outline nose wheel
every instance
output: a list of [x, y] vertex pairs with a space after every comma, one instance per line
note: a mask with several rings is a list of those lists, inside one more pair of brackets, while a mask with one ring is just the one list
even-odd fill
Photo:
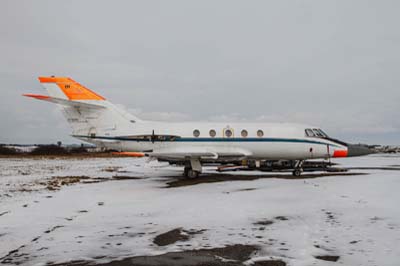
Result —
[[300, 169], [295, 169], [292, 173], [293, 176], [297, 176], [295, 177], [301, 176], [302, 170]]
[[300, 176], [303, 171], [302, 166], [304, 162], [304, 160], [298, 160], [298, 162], [297, 160], [295, 164], [294, 171], [293, 170], [292, 175], [297, 177]]

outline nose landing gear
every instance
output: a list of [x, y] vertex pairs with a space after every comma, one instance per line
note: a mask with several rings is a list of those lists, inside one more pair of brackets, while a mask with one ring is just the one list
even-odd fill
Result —
[[295, 164], [294, 171], [292, 173], [293, 176], [298, 176], [296, 177], [300, 176], [303, 171], [302, 166], [304, 162], [304, 160], [298, 160], [298, 162], [297, 160]]
[[302, 171], [302, 169], [295, 169], [292, 173], [293, 176], [297, 176], [297, 177], [301, 175]]

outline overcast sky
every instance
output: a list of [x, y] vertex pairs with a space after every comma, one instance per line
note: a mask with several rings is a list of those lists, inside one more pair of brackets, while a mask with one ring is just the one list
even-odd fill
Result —
[[121, 104], [142, 118], [174, 121], [185, 120], [295, 122], [319, 125], [331, 135], [352, 142], [400, 144], [400, 15], [400, 1], [224, 1], [25, 1], [1, 0], [0, 5], [0, 128], [0, 143], [47, 143], [59, 140], [69, 143], [79, 142], [69, 136], [70, 128], [61, 114], [54, 105], [21, 97], [22, 92], [45, 93], [37, 80], [37, 76], [50, 75], [68, 76], [94, 90], [114, 103]]

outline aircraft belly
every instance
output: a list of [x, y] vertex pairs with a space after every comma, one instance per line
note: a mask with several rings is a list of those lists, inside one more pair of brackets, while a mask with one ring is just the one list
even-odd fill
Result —
[[201, 147], [217, 154], [221, 154], [231, 152], [244, 152], [245, 154], [249, 154], [248, 158], [277, 160], [278, 159], [308, 159], [327, 158], [327, 149], [326, 145], [320, 144], [316, 144], [292, 142], [210, 142], [154, 142], [124, 141], [122, 144], [122, 150], [127, 151], [155, 151], [165, 149], [170, 149], [189, 150]]
[[253, 152], [255, 157], [266, 159], [302, 159], [325, 158], [326, 156], [326, 146], [320, 144], [298, 143], [281, 143], [277, 142], [271, 143], [267, 142], [258, 145], [254, 145], [250, 148]]

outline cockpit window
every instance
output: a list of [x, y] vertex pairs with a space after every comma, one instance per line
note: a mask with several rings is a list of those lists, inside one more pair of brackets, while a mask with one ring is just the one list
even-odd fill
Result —
[[328, 138], [328, 136], [325, 132], [320, 129], [315, 128], [313, 129], [307, 128], [309, 129], [305, 129], [305, 133], [307, 137], [315, 137], [324, 138]]
[[319, 129], [315, 129], [314, 127], [313, 131], [316, 136], [320, 137], [324, 137], [324, 135], [320, 133]]
[[324, 137], [328, 138], [328, 136], [323, 130], [319, 129], [319, 132], [324, 135]]
[[307, 129], [305, 130], [306, 136], [310, 137], [314, 137], [315, 136], [314, 132], [310, 129]]

